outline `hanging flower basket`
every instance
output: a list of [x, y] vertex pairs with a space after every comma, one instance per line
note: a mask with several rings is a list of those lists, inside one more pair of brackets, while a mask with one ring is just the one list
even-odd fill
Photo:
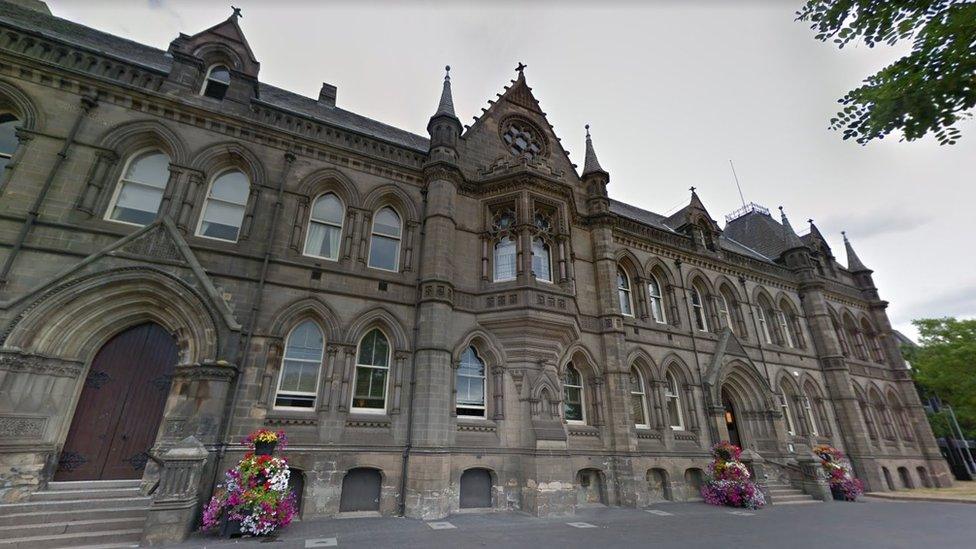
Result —
[[827, 476], [831, 491], [834, 500], [843, 501], [856, 501], [859, 496], [863, 494], [863, 483], [858, 479], [854, 477], [849, 463], [842, 451], [827, 445], [819, 445], [814, 447], [812, 451], [821, 459], [821, 465]]
[[757, 509], [765, 505], [765, 499], [763, 493], [750, 479], [750, 473], [745, 465], [740, 461], [741, 449], [737, 446], [723, 440], [712, 448], [713, 459], [709, 466], [709, 473], [701, 488], [702, 498], [709, 504], [753, 509]]
[[295, 495], [288, 488], [290, 473], [286, 458], [271, 455], [276, 445], [284, 446], [286, 440], [283, 431], [273, 432], [262, 429], [251, 434], [243, 442], [256, 451], [258, 444], [265, 445], [266, 455], [248, 451], [237, 465], [226, 472], [224, 483], [205, 507], [203, 513], [203, 530], [218, 530], [222, 538], [242, 535], [263, 536], [291, 523], [296, 513]]

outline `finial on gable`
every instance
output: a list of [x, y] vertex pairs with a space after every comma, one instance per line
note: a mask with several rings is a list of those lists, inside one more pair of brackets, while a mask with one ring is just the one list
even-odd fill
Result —
[[243, 17], [242, 13], [242, 9], [238, 7], [232, 5], [232, 17], [238, 18], [242, 18]]
[[524, 76], [524, 69], [528, 67], [527, 66], [521, 62], [519, 62], [515, 70], [518, 72], [520, 77]]

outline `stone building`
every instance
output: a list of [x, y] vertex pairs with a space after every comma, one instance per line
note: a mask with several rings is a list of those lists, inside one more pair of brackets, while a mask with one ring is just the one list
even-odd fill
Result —
[[105, 479], [138, 479], [147, 491], [160, 475], [161, 454], [191, 435], [208, 451], [198, 497], [208, 496], [219, 471], [240, 459], [242, 437], [259, 426], [285, 429], [304, 516], [328, 516], [359, 509], [434, 519], [463, 507], [522, 510], [537, 515], [565, 514], [588, 503], [639, 507], [660, 499], [695, 499], [710, 445], [727, 438], [742, 445], [770, 478], [810, 492], [810, 447], [825, 442], [844, 449], [870, 490], [950, 483], [870, 272], [847, 242], [845, 267], [814, 225], [799, 237], [785, 217], [752, 204], [717, 223], [693, 189], [687, 205], [668, 217], [612, 200], [610, 172], [600, 166], [588, 132], [582, 171], [568, 157], [519, 66], [516, 77], [469, 127], [455, 115], [448, 76], [424, 138], [340, 108], [335, 85], [324, 84], [317, 98], [303, 97], [259, 81], [260, 65], [234, 16], [197, 34], [176, 36], [165, 52], [54, 17], [40, 1], [0, 3], [0, 501], [22, 501], [49, 485]]

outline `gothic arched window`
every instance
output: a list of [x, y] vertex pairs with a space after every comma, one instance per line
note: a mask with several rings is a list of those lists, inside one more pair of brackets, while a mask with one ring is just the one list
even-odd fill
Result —
[[564, 396], [564, 418], [569, 423], [585, 423], [585, 416], [583, 386], [582, 378], [576, 368], [572, 364], [568, 364], [563, 380]]
[[373, 220], [369, 256], [369, 267], [390, 271], [398, 271], [401, 235], [401, 218], [392, 207], [384, 207], [377, 212]]
[[666, 320], [662, 288], [658, 278], [652, 272], [648, 277], [648, 289], [650, 300], [650, 307], [652, 316], [655, 321], [659, 323], [666, 323]]
[[316, 323], [307, 319], [291, 330], [287, 337], [281, 365], [274, 406], [281, 408], [313, 408], [316, 400], [319, 371], [323, 359], [324, 341], [322, 332]]
[[107, 219], [137, 225], [146, 225], [154, 221], [157, 215], [169, 177], [169, 157], [158, 150], [148, 150], [131, 155], [127, 161], [107, 211]]
[[632, 411], [635, 425], [640, 428], [645, 428], [649, 427], [645, 386], [643, 378], [639, 370], [635, 367], [631, 367], [629, 380], [632, 405]]
[[245, 174], [238, 170], [231, 169], [220, 173], [211, 181], [197, 233], [197, 235], [221, 240], [236, 241], [241, 227], [250, 190], [249, 180]]
[[225, 96], [230, 84], [230, 72], [225, 65], [216, 64], [212, 66], [208, 69], [207, 74], [200, 92], [201, 95], [215, 99], [222, 100]]
[[679, 386], [676, 378], [673, 372], [667, 371], [665, 378], [665, 397], [670, 427], [674, 430], [683, 430], [684, 426], [681, 402], [679, 392]]
[[486, 414], [486, 366], [474, 347], [468, 347], [461, 356], [461, 360], [455, 376], [456, 400], [456, 415], [461, 416], [485, 418]]
[[701, 292], [697, 285], [693, 284], [691, 288], [691, 300], [694, 323], [697, 330], [702, 331], [708, 331], [708, 326], [707, 317], [704, 300]]
[[628, 316], [633, 316], [633, 308], [631, 292], [631, 287], [629, 277], [625, 271], [622, 268], [618, 267], [617, 272], [617, 290], [620, 310], [623, 315]]
[[532, 267], [533, 273], [536, 279], [546, 282], [552, 282], [552, 270], [550, 246], [542, 237], [536, 236], [532, 240]]
[[13, 113], [6, 112], [0, 114], [0, 174], [10, 162], [18, 146], [19, 142], [16, 133], [17, 126], [20, 121]]
[[391, 350], [387, 337], [378, 329], [373, 329], [362, 338], [358, 348], [355, 381], [352, 404], [352, 411], [357, 412], [381, 413], [386, 410], [387, 390]]
[[327, 193], [316, 198], [311, 209], [304, 255], [312, 256], [332, 260], [337, 260], [339, 255], [345, 211], [342, 201], [333, 193]]

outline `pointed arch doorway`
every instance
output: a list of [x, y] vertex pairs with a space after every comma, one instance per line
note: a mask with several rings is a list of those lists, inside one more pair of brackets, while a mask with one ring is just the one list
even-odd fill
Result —
[[729, 442], [741, 448], [742, 448], [742, 440], [737, 418], [736, 410], [731, 397], [724, 388], [721, 393], [727, 430], [728, 430]]
[[103, 345], [94, 358], [85, 381], [59, 461], [54, 479], [58, 481], [127, 479], [142, 478], [150, 449], [155, 442], [179, 353], [175, 338], [159, 325], [151, 322], [132, 327], [120, 332]]

